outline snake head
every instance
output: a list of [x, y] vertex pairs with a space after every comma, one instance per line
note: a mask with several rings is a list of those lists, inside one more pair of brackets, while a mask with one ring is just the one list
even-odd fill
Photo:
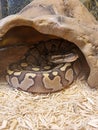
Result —
[[58, 64], [63, 63], [65, 63], [68, 62], [66, 63], [70, 62], [68, 63], [76, 61], [79, 57], [78, 54], [70, 53], [69, 54], [61, 55], [55, 55], [51, 56], [50, 61], [50, 62]]

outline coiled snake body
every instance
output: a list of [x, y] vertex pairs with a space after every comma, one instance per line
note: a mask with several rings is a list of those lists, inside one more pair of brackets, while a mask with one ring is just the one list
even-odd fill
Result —
[[7, 80], [10, 85], [16, 88], [24, 90], [24, 91], [35, 92], [43, 93], [52, 92], [58, 91], [69, 85], [76, 79], [77, 75], [75, 71], [75, 63], [78, 59], [78, 55], [72, 50], [74, 50], [74, 46], [73, 45], [69, 45], [65, 40], [60, 39], [56, 39], [54, 40], [50, 40], [37, 43], [32, 45], [32, 46], [27, 52], [24, 57], [16, 63], [9, 65], [7, 72]]

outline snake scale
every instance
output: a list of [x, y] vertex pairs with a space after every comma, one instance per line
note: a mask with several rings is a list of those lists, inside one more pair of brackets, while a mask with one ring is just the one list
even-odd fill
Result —
[[54, 92], [61, 90], [70, 85], [77, 77], [77, 73], [75, 69], [75, 64], [79, 58], [78, 54], [74, 51], [74, 46], [70, 44], [66, 43], [66, 41], [62, 39], [51, 39], [53, 40], [42, 41], [32, 45], [21, 59], [15, 63], [10, 64], [7, 70], [7, 74], [6, 78], [8, 82], [12, 87], [26, 91], [31, 92], [43, 93]]

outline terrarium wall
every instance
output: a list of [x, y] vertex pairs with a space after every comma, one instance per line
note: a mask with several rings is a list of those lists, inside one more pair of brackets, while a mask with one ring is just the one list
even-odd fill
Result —
[[80, 0], [86, 7], [95, 17], [98, 21], [98, 0]]
[[0, 18], [5, 17], [8, 15], [17, 13], [18, 12], [33, 0], [0, 0]]

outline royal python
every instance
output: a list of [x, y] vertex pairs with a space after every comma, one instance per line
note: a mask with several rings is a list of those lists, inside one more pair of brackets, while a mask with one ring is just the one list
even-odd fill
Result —
[[51, 40], [38, 42], [38, 43], [32, 45], [32, 47], [30, 47], [26, 53], [18, 62], [10, 64], [7, 70], [7, 74], [6, 78], [10, 86], [30, 92], [35, 92], [42, 93], [55, 92], [61, 90], [70, 85], [77, 77], [78, 76], [76, 71], [75, 68], [75, 64], [79, 58], [78, 54], [75, 52], [74, 45], [72, 44], [69, 45], [65, 40], [61, 39], [53, 39]]

